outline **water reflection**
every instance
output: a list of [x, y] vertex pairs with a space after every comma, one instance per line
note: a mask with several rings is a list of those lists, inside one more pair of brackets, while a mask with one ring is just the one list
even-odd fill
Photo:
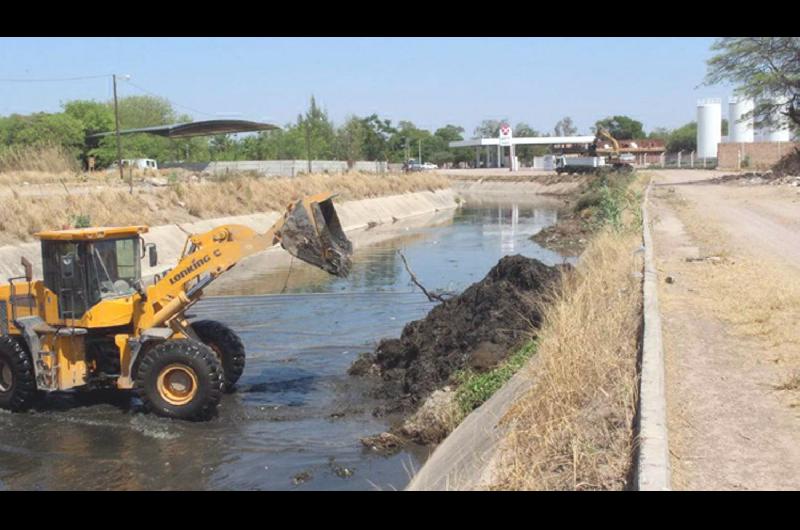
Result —
[[[382, 337], [397, 336], [406, 322], [423, 317], [433, 305], [413, 286], [396, 251], [402, 248], [419, 280], [430, 289], [459, 291], [483, 277], [504, 254], [521, 253], [549, 263], [563, 262], [563, 258], [534, 244], [528, 236], [557, 220], [554, 207], [475, 202], [457, 212], [443, 225], [408, 230], [397, 237], [357, 249], [350, 278], [335, 278], [295, 260], [291, 269], [251, 276], [227, 296], [210, 296], [192, 309], [195, 318], [215, 318], [232, 326], [242, 338], [249, 354], [238, 392], [224, 397], [219, 416], [209, 423], [192, 423], [169, 420], [139, 413], [135, 400], [120, 404], [101, 400], [83, 405], [67, 395], [51, 397], [45, 407], [30, 414], [0, 413], [0, 487], [16, 489], [344, 489], [403, 488], [409, 479], [407, 468], [420, 467], [428, 450], [413, 449], [386, 459], [364, 450], [358, 438], [384, 430], [388, 421], [370, 414], [377, 404], [365, 398], [360, 382], [345, 375], [357, 354], [373, 348]], [[296, 483], [292, 478], [305, 472], [312, 478]]]

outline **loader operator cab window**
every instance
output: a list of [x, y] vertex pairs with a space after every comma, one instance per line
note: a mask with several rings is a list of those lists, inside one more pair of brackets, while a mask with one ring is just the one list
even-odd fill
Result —
[[58, 298], [59, 316], [63, 319], [80, 319], [87, 309], [87, 300], [85, 266], [85, 254], [80, 243], [59, 241], [43, 241], [42, 247], [43, 253], [43, 267], [45, 286], [56, 294]]
[[136, 292], [134, 286], [140, 278], [139, 243], [139, 238], [127, 238], [123, 239], [96, 241], [88, 243], [87, 250], [89, 257], [89, 282], [93, 303], [103, 299], [130, 296]]
[[80, 319], [90, 307], [105, 299], [129, 296], [136, 292], [135, 286], [140, 277], [140, 239], [136, 237], [122, 239], [78, 242], [46, 240], [42, 243], [45, 286], [58, 296], [59, 314], [61, 319]]

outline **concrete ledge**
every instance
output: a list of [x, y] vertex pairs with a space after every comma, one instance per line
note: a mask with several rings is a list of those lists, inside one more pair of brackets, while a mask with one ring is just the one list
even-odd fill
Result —
[[638, 451], [636, 466], [636, 490], [662, 491], [671, 489], [670, 467], [668, 447], [664, 370], [664, 359], [661, 324], [657, 295], [657, 285], [658, 279], [654, 261], [654, 251], [647, 205], [652, 184], [652, 180], [646, 189], [642, 209], [644, 256], [643, 309], [644, 326], [639, 398]]
[[[348, 201], [336, 204], [337, 210], [344, 230], [348, 232], [367, 227], [370, 222], [383, 223], [392, 223], [394, 219], [404, 219], [441, 210], [453, 209], [458, 206], [455, 193], [451, 188], [433, 191], [425, 191]], [[216, 226], [227, 224], [241, 224], [246, 225], [260, 232], [265, 232], [282, 214], [274, 211], [201, 220], [189, 223], [153, 226], [144, 237], [145, 243], [155, 243], [158, 247], [160, 265], [151, 269], [143, 262], [142, 276], [146, 279], [176, 264], [183, 250], [188, 234], [205, 232]], [[0, 246], [0, 277], [6, 278], [23, 274], [19, 259], [25, 255], [34, 265], [34, 277], [42, 278], [40, 241], [34, 241], [13, 245]], [[279, 247], [274, 250], [286, 254], [288, 261], [288, 254]]]
[[469, 414], [445, 439], [437, 448], [405, 489], [409, 491], [438, 491], [483, 489], [493, 482], [493, 475], [498, 464], [497, 460], [498, 450], [506, 432], [509, 427], [499, 425], [509, 408], [535, 384], [539, 359], [535, 353], [526, 366], [519, 371], [481, 406]]

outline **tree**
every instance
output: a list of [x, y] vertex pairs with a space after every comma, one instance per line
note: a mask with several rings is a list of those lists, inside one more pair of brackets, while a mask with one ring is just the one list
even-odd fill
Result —
[[348, 161], [349, 166], [354, 161], [362, 159], [363, 155], [363, 148], [366, 132], [362, 120], [352, 115], [336, 132], [336, 159]]
[[555, 136], [573, 136], [577, 134], [578, 130], [574, 125], [572, 119], [568, 116], [563, 118], [557, 122], [554, 128]]
[[755, 100], [755, 108], [746, 118], [753, 117], [756, 127], [776, 126], [778, 114], [786, 116], [796, 127], [800, 127], [800, 37], [730, 37], [718, 39], [710, 49], [716, 53], [707, 62], [707, 73], [703, 84], [712, 85], [727, 81], [737, 86], [734, 92], [738, 95]]
[[0, 119], [0, 138], [4, 144], [9, 145], [17, 144], [42, 146], [47, 145], [58, 145], [63, 147], [74, 156], [78, 156], [84, 144], [85, 135], [83, 125], [79, 120], [63, 113], [36, 113], [28, 116], [24, 116], [15, 114], [5, 118]]
[[662, 140], [667, 141], [671, 133], [669, 129], [665, 127], [657, 127], [651, 131], [647, 136], [648, 138], [653, 139], [658, 139]]
[[415, 159], [419, 157], [419, 151], [421, 150], [422, 161], [428, 160], [433, 152], [437, 147], [437, 143], [429, 131], [416, 127], [411, 121], [399, 121], [398, 128], [390, 140], [391, 156], [391, 161], [396, 162], [404, 161], [406, 157]]
[[501, 123], [505, 123], [498, 120], [483, 120], [480, 125], [476, 128], [474, 132], [475, 136], [479, 137], [488, 138], [495, 138], [499, 136], [499, 131]]
[[390, 152], [389, 139], [398, 132], [391, 124], [391, 120], [385, 119], [380, 119], [375, 113], [365, 118], [362, 118], [363, 132], [364, 130], [363, 148], [364, 157], [368, 160], [378, 160], [385, 161], [389, 160]]
[[629, 117], [622, 115], [616, 115], [618, 116], [608, 117], [602, 120], [597, 121], [594, 130], [595, 134], [601, 127], [608, 130], [611, 135], [617, 139], [628, 139], [641, 138], [645, 137], [642, 123]]
[[666, 150], [669, 152], [677, 152], [681, 151], [686, 152], [696, 151], [697, 147], [697, 123], [693, 121], [672, 131], [669, 135], [666, 145]]
[[74, 118], [81, 122], [86, 136], [98, 133], [107, 132], [114, 130], [115, 124], [113, 109], [106, 103], [88, 100], [75, 100], [65, 103], [62, 107], [65, 114]]
[[306, 148], [303, 158], [318, 159], [330, 159], [334, 157], [333, 149], [334, 137], [335, 136], [333, 124], [328, 118], [327, 114], [324, 110], [317, 106], [315, 98], [312, 94], [310, 101], [310, 105], [305, 115], [298, 116], [297, 125], [303, 136]]
[[[130, 129], [141, 128], [172, 124], [182, 120], [191, 121], [190, 117], [177, 115], [169, 101], [165, 99], [151, 96], [128, 96], [118, 100], [118, 105], [121, 129]], [[121, 137], [123, 158], [151, 158], [162, 161], [174, 158], [176, 151], [183, 150], [175, 147], [175, 142], [165, 138], [145, 133], [125, 135]], [[88, 151], [97, 157], [98, 165], [102, 166], [115, 162], [117, 157], [116, 138], [114, 134], [102, 138], [96, 147]], [[113, 100], [106, 103], [113, 116]], [[183, 143], [178, 145], [184, 146], [192, 144]]]
[[[517, 157], [525, 163], [529, 165], [533, 162], [533, 157], [538, 156], [542, 156], [548, 152], [549, 148], [544, 145], [517, 145], [515, 148], [515, 153]], [[513, 135], [519, 137], [539, 137], [543, 135], [540, 132], [530, 127], [527, 123], [521, 122], [516, 125], [513, 129]]]
[[448, 151], [435, 151], [430, 156], [430, 161], [437, 165], [441, 166], [455, 162], [455, 156], [452, 152]]
[[[435, 139], [439, 141], [440, 146], [440, 150], [435, 152], [432, 156], [433, 162], [439, 165], [447, 163], [464, 163], [469, 161], [474, 158], [474, 154], [470, 149], [460, 148], [450, 148], [449, 143], [463, 140], [464, 127], [448, 124], [436, 130], [433, 135]], [[445, 156], [445, 153], [450, 153], [450, 157]]]

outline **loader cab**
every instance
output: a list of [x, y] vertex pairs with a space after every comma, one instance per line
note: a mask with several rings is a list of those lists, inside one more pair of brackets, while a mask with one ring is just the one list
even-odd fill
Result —
[[37, 233], [42, 242], [42, 259], [45, 287], [56, 295], [58, 302], [58, 315], [61, 320], [80, 320], [88, 310], [103, 300], [130, 296], [137, 291], [137, 285], [141, 280], [141, 259], [144, 253], [144, 245], [141, 234], [147, 231], [147, 227], [138, 226], [121, 228], [89, 228]]

